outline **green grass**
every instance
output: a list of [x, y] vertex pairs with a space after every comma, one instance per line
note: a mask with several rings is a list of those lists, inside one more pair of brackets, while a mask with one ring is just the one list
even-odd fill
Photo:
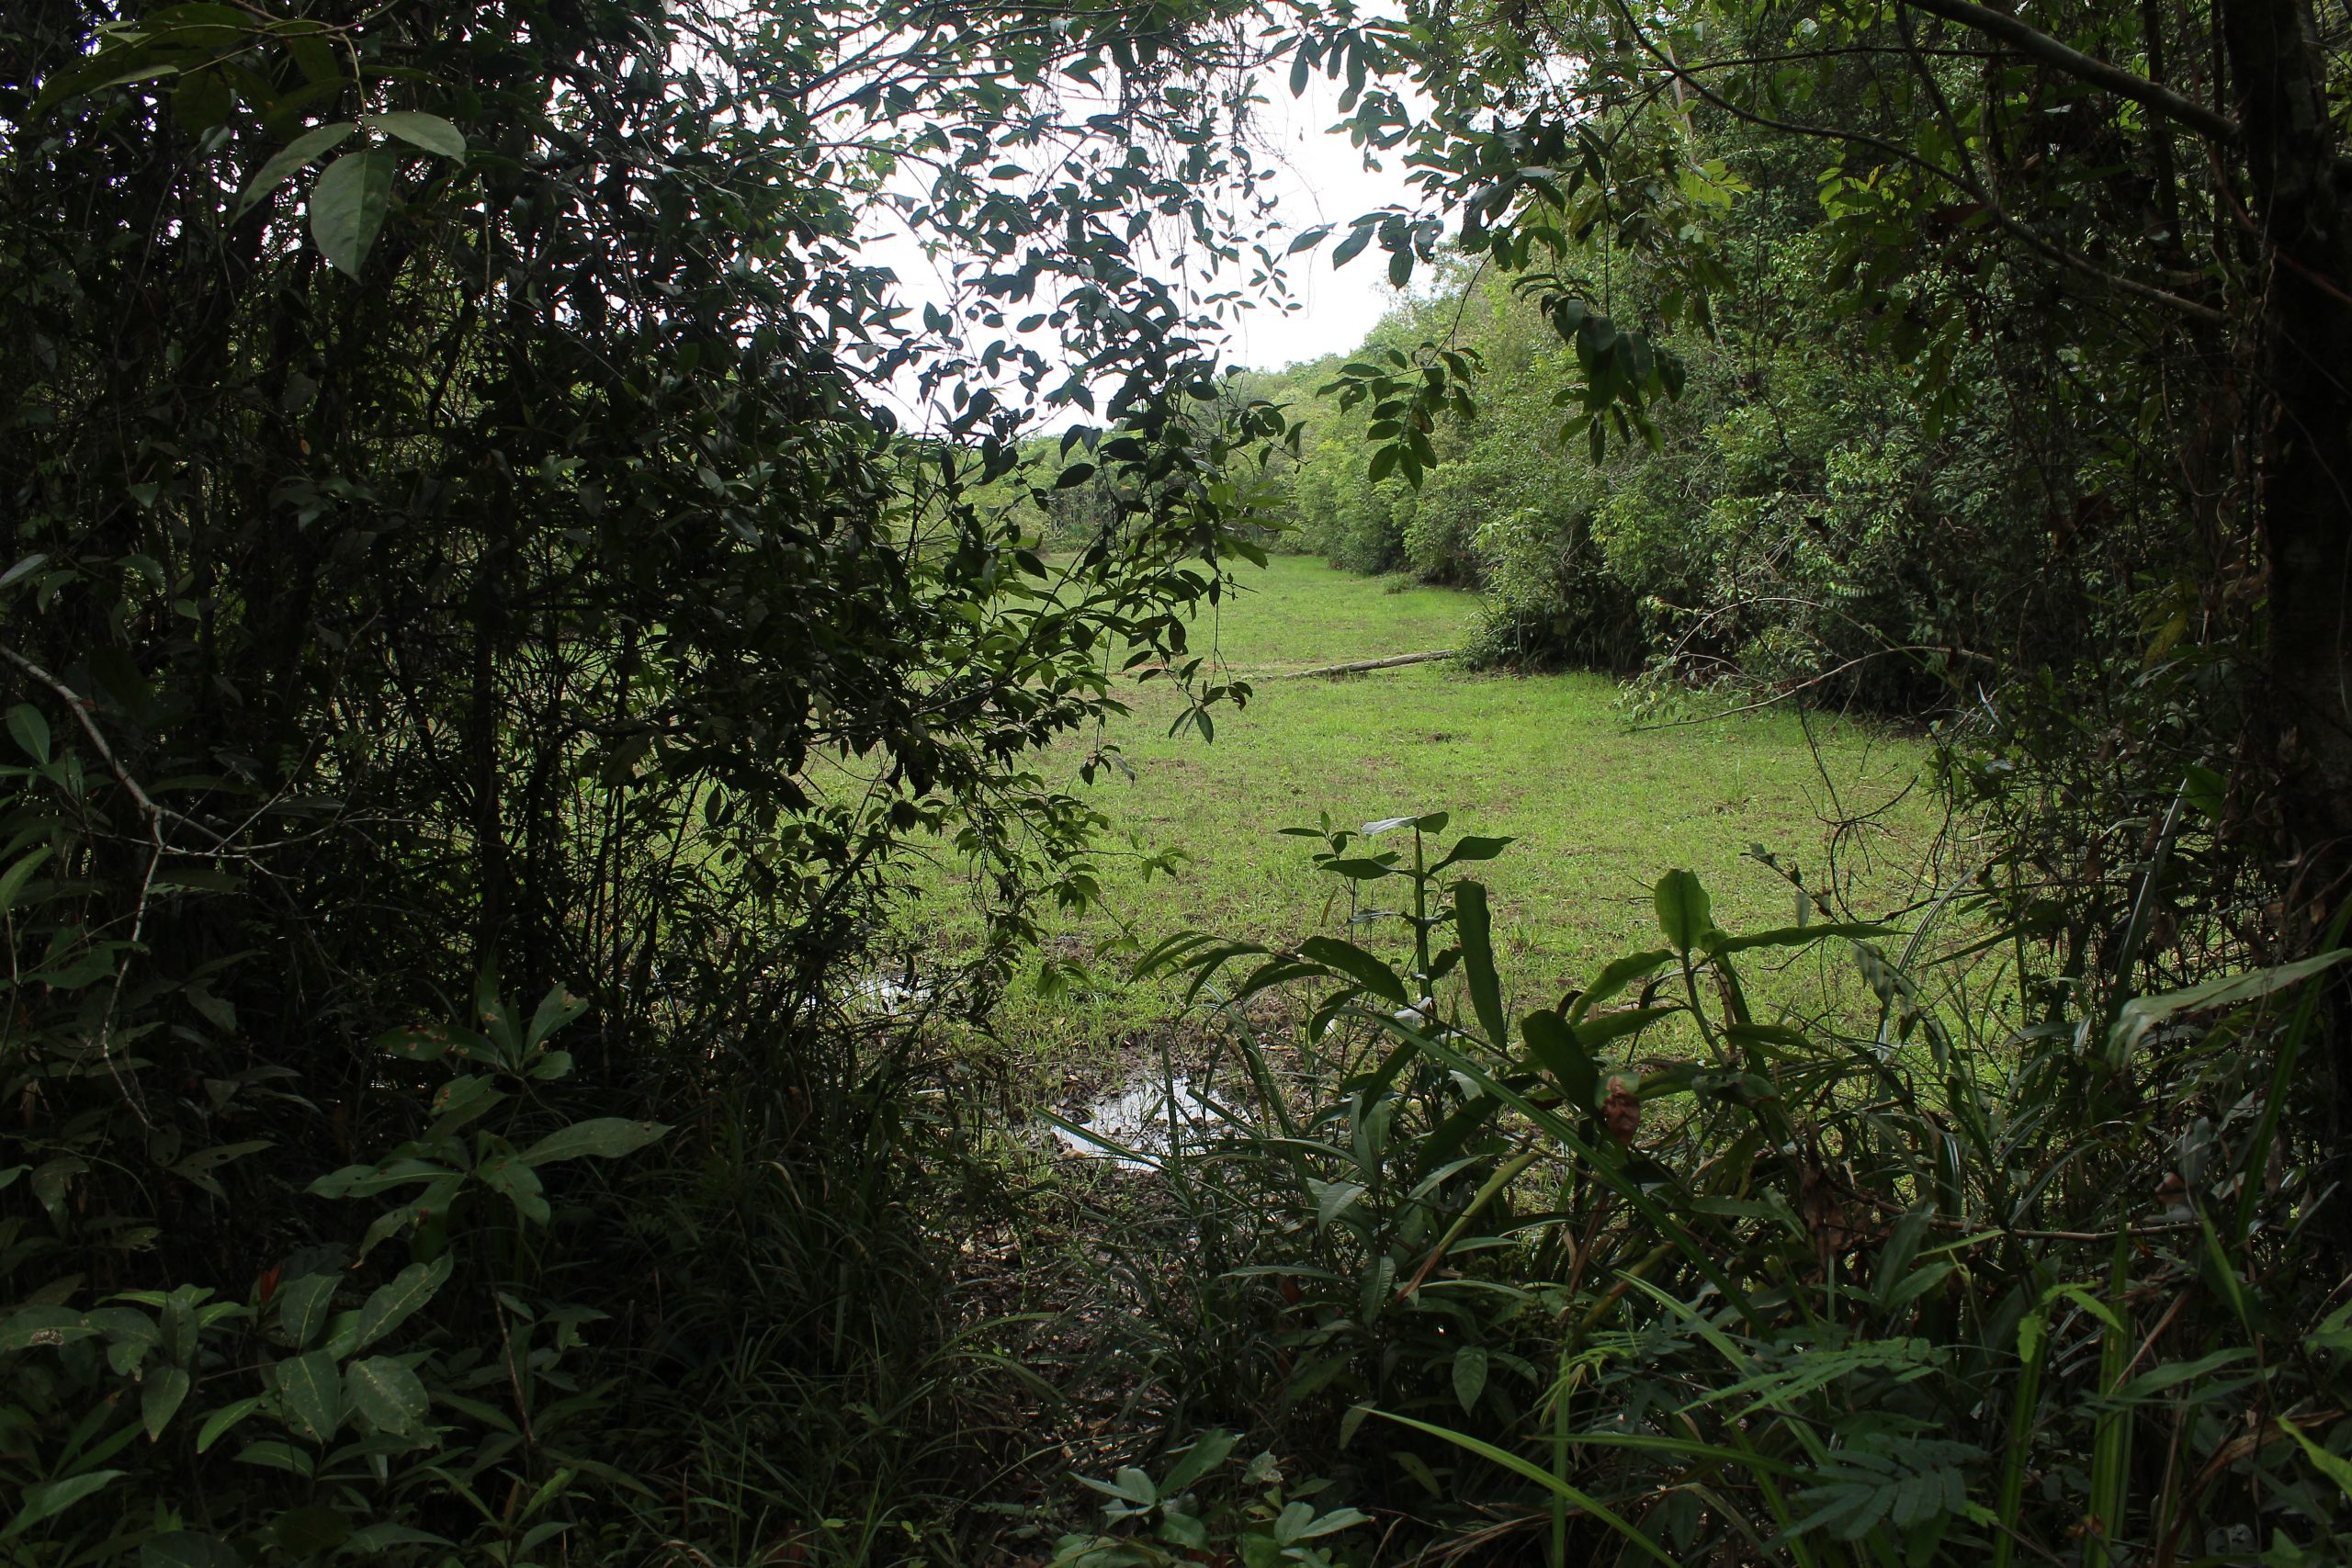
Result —
[[[1759, 843], [1820, 882], [1833, 798], [1849, 813], [1913, 795], [1840, 855], [1866, 913], [1898, 906], [1932, 830], [1923, 745], [1879, 728], [1814, 716], [1812, 746], [1797, 715], [1779, 712], [1645, 731], [1633, 728], [1616, 705], [1616, 685], [1601, 676], [1471, 674], [1447, 662], [1331, 679], [1283, 678], [1299, 668], [1458, 646], [1478, 614], [1475, 596], [1422, 586], [1401, 591], [1297, 557], [1277, 557], [1264, 572], [1243, 569], [1242, 590], [1194, 634], [1258, 690], [1243, 711], [1218, 710], [1214, 742], [1167, 734], [1181, 701], [1158, 682], [1135, 689], [1132, 717], [1114, 734], [1135, 774], [1097, 783], [1093, 795], [1121, 834], [1189, 856], [1181, 877], [1143, 879], [1119, 839], [1102, 856], [1108, 908], [1066, 925], [1064, 949], [1101, 941], [1124, 918], [1146, 943], [1186, 927], [1272, 942], [1292, 942], [1313, 930], [1331, 884], [1308, 863], [1314, 842], [1278, 834], [1329, 812], [1336, 825], [1440, 810], [1452, 813], [1449, 831], [1513, 836], [1502, 858], [1477, 870], [1494, 896], [1498, 958], [1519, 1002], [1537, 1006], [1620, 952], [1654, 943], [1650, 887], [1668, 868], [1691, 868], [1713, 894], [1717, 922], [1730, 931], [1790, 923], [1795, 900], [1786, 883], [1744, 852]], [[1009, 998], [1006, 1029], [1060, 1045], [1103, 1044], [1167, 1013], [1168, 998], [1158, 987], [1114, 987], [1084, 1002]]]

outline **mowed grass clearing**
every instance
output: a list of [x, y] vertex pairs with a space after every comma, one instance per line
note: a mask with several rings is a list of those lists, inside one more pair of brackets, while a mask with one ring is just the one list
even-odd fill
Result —
[[[1646, 730], [1630, 726], [1604, 676], [1474, 674], [1443, 661], [1334, 678], [1295, 678], [1299, 669], [1459, 646], [1479, 613], [1474, 595], [1419, 586], [1400, 591], [1299, 557], [1277, 557], [1264, 571], [1242, 569], [1239, 592], [1194, 628], [1195, 646], [1257, 686], [1246, 708], [1216, 710], [1214, 741], [1168, 733], [1182, 699], [1158, 681], [1132, 688], [1133, 716], [1112, 733], [1133, 773], [1108, 773], [1091, 789], [1116, 832], [1100, 858], [1108, 908], [1064, 923], [1060, 948], [1081, 954], [1125, 923], [1146, 945], [1187, 927], [1282, 944], [1315, 931], [1333, 882], [1310, 865], [1316, 842], [1280, 834], [1329, 812], [1336, 826], [1442, 810], [1452, 815], [1444, 840], [1466, 832], [1514, 838], [1500, 859], [1469, 869], [1492, 890], [1500, 967], [1518, 1001], [1539, 1006], [1619, 953], [1656, 943], [1650, 888], [1667, 869], [1692, 869], [1713, 893], [1717, 923], [1735, 931], [1791, 923], [1795, 897], [1786, 883], [1746, 852], [1759, 844], [1821, 882], [1831, 824], [1906, 796], [1840, 851], [1857, 906], [1874, 915], [1901, 906], [1935, 827], [1924, 744], [1877, 727], [1780, 711]], [[1103, 987], [1083, 1001], [1014, 994], [1002, 1019], [1008, 1032], [1075, 1046], [1105, 1044], [1167, 1014], [1171, 1001], [1164, 987], [1120, 985], [1121, 964], [1100, 965]], [[1186, 856], [1181, 876], [1144, 878], [1127, 840]], [[952, 899], [916, 915], [954, 946]], [[1399, 885], [1372, 884], [1372, 903]]]

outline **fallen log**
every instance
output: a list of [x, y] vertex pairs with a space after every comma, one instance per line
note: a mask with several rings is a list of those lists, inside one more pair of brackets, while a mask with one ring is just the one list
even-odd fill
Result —
[[1291, 678], [1329, 677], [1446, 660], [1456, 657], [1458, 650], [1447, 649], [1412, 653], [1366, 660], [1349, 662], [1295, 671]]

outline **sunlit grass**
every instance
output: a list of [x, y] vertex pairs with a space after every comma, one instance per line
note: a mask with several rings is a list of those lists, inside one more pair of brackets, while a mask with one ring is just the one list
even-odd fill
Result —
[[[1838, 866], [1861, 913], [1881, 914], [1903, 902], [1934, 826], [1921, 743], [1878, 728], [1822, 717], [1778, 712], [1656, 730], [1633, 728], [1602, 676], [1472, 674], [1442, 662], [1333, 679], [1288, 678], [1300, 668], [1458, 646], [1478, 611], [1474, 596], [1421, 586], [1399, 592], [1298, 557], [1278, 557], [1197, 629], [1232, 672], [1257, 682], [1246, 709], [1217, 711], [1214, 742], [1167, 734], [1182, 703], [1159, 682], [1134, 688], [1132, 716], [1111, 732], [1133, 774], [1110, 773], [1092, 791], [1118, 833], [1102, 857], [1107, 908], [1063, 924], [1061, 951], [1082, 955], [1125, 921], [1146, 944], [1186, 927], [1278, 942], [1314, 930], [1331, 884], [1308, 863], [1313, 842], [1278, 833], [1329, 813], [1336, 825], [1439, 809], [1452, 813], [1451, 831], [1513, 836], [1513, 847], [1477, 873], [1493, 892], [1498, 961], [1521, 1004], [1542, 1005], [1617, 953], [1653, 942], [1652, 886], [1667, 868], [1691, 868], [1713, 893], [1718, 923], [1732, 931], [1790, 923], [1795, 915], [1792, 889], [1747, 852], [1759, 844], [1821, 883], [1834, 821], [1912, 794], [1841, 849]], [[1117, 984], [1118, 965], [1102, 965], [1102, 989], [1084, 1000], [1043, 999], [1017, 987], [1003, 1014], [1006, 1030], [1051, 1048], [1109, 1046], [1168, 1013], [1165, 991]], [[978, 929], [948, 896], [916, 904], [908, 915], [925, 938], [954, 949]], [[1186, 856], [1181, 876], [1143, 878], [1125, 839]]]

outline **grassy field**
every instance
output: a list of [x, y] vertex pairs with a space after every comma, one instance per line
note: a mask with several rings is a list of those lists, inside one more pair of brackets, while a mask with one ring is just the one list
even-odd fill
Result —
[[[1224, 664], [1259, 683], [1246, 710], [1218, 712], [1214, 742], [1166, 736], [1179, 701], [1157, 682], [1137, 687], [1120, 742], [1135, 773], [1093, 786], [1121, 835], [1189, 856], [1181, 878], [1142, 880], [1115, 843], [1102, 858], [1110, 908], [1068, 927], [1064, 949], [1091, 945], [1125, 919], [1147, 942], [1188, 927], [1280, 942], [1313, 930], [1330, 884], [1308, 863], [1314, 842], [1278, 834], [1329, 812], [1336, 825], [1443, 809], [1453, 816], [1449, 830], [1514, 837], [1502, 858], [1477, 870], [1494, 894], [1498, 956], [1520, 1001], [1544, 1002], [1617, 953], [1653, 943], [1652, 884], [1670, 867], [1693, 869], [1714, 895], [1717, 923], [1733, 930], [1789, 923], [1795, 900], [1786, 883], [1745, 853], [1758, 843], [1819, 881], [1831, 821], [1912, 795], [1839, 853], [1859, 908], [1876, 914], [1901, 904], [1932, 828], [1923, 745], [1874, 728], [1815, 716], [1811, 745], [1797, 716], [1783, 713], [1636, 730], [1617, 707], [1615, 684], [1597, 675], [1476, 675], [1437, 662], [1334, 679], [1287, 679], [1301, 668], [1456, 646], [1478, 612], [1474, 596], [1421, 586], [1400, 591], [1298, 557], [1277, 557], [1264, 572], [1244, 569], [1241, 590], [1209, 627]], [[1158, 987], [1113, 987], [1082, 1002], [1009, 998], [1007, 1030], [1054, 1043], [1106, 1043], [1168, 1010]]]

